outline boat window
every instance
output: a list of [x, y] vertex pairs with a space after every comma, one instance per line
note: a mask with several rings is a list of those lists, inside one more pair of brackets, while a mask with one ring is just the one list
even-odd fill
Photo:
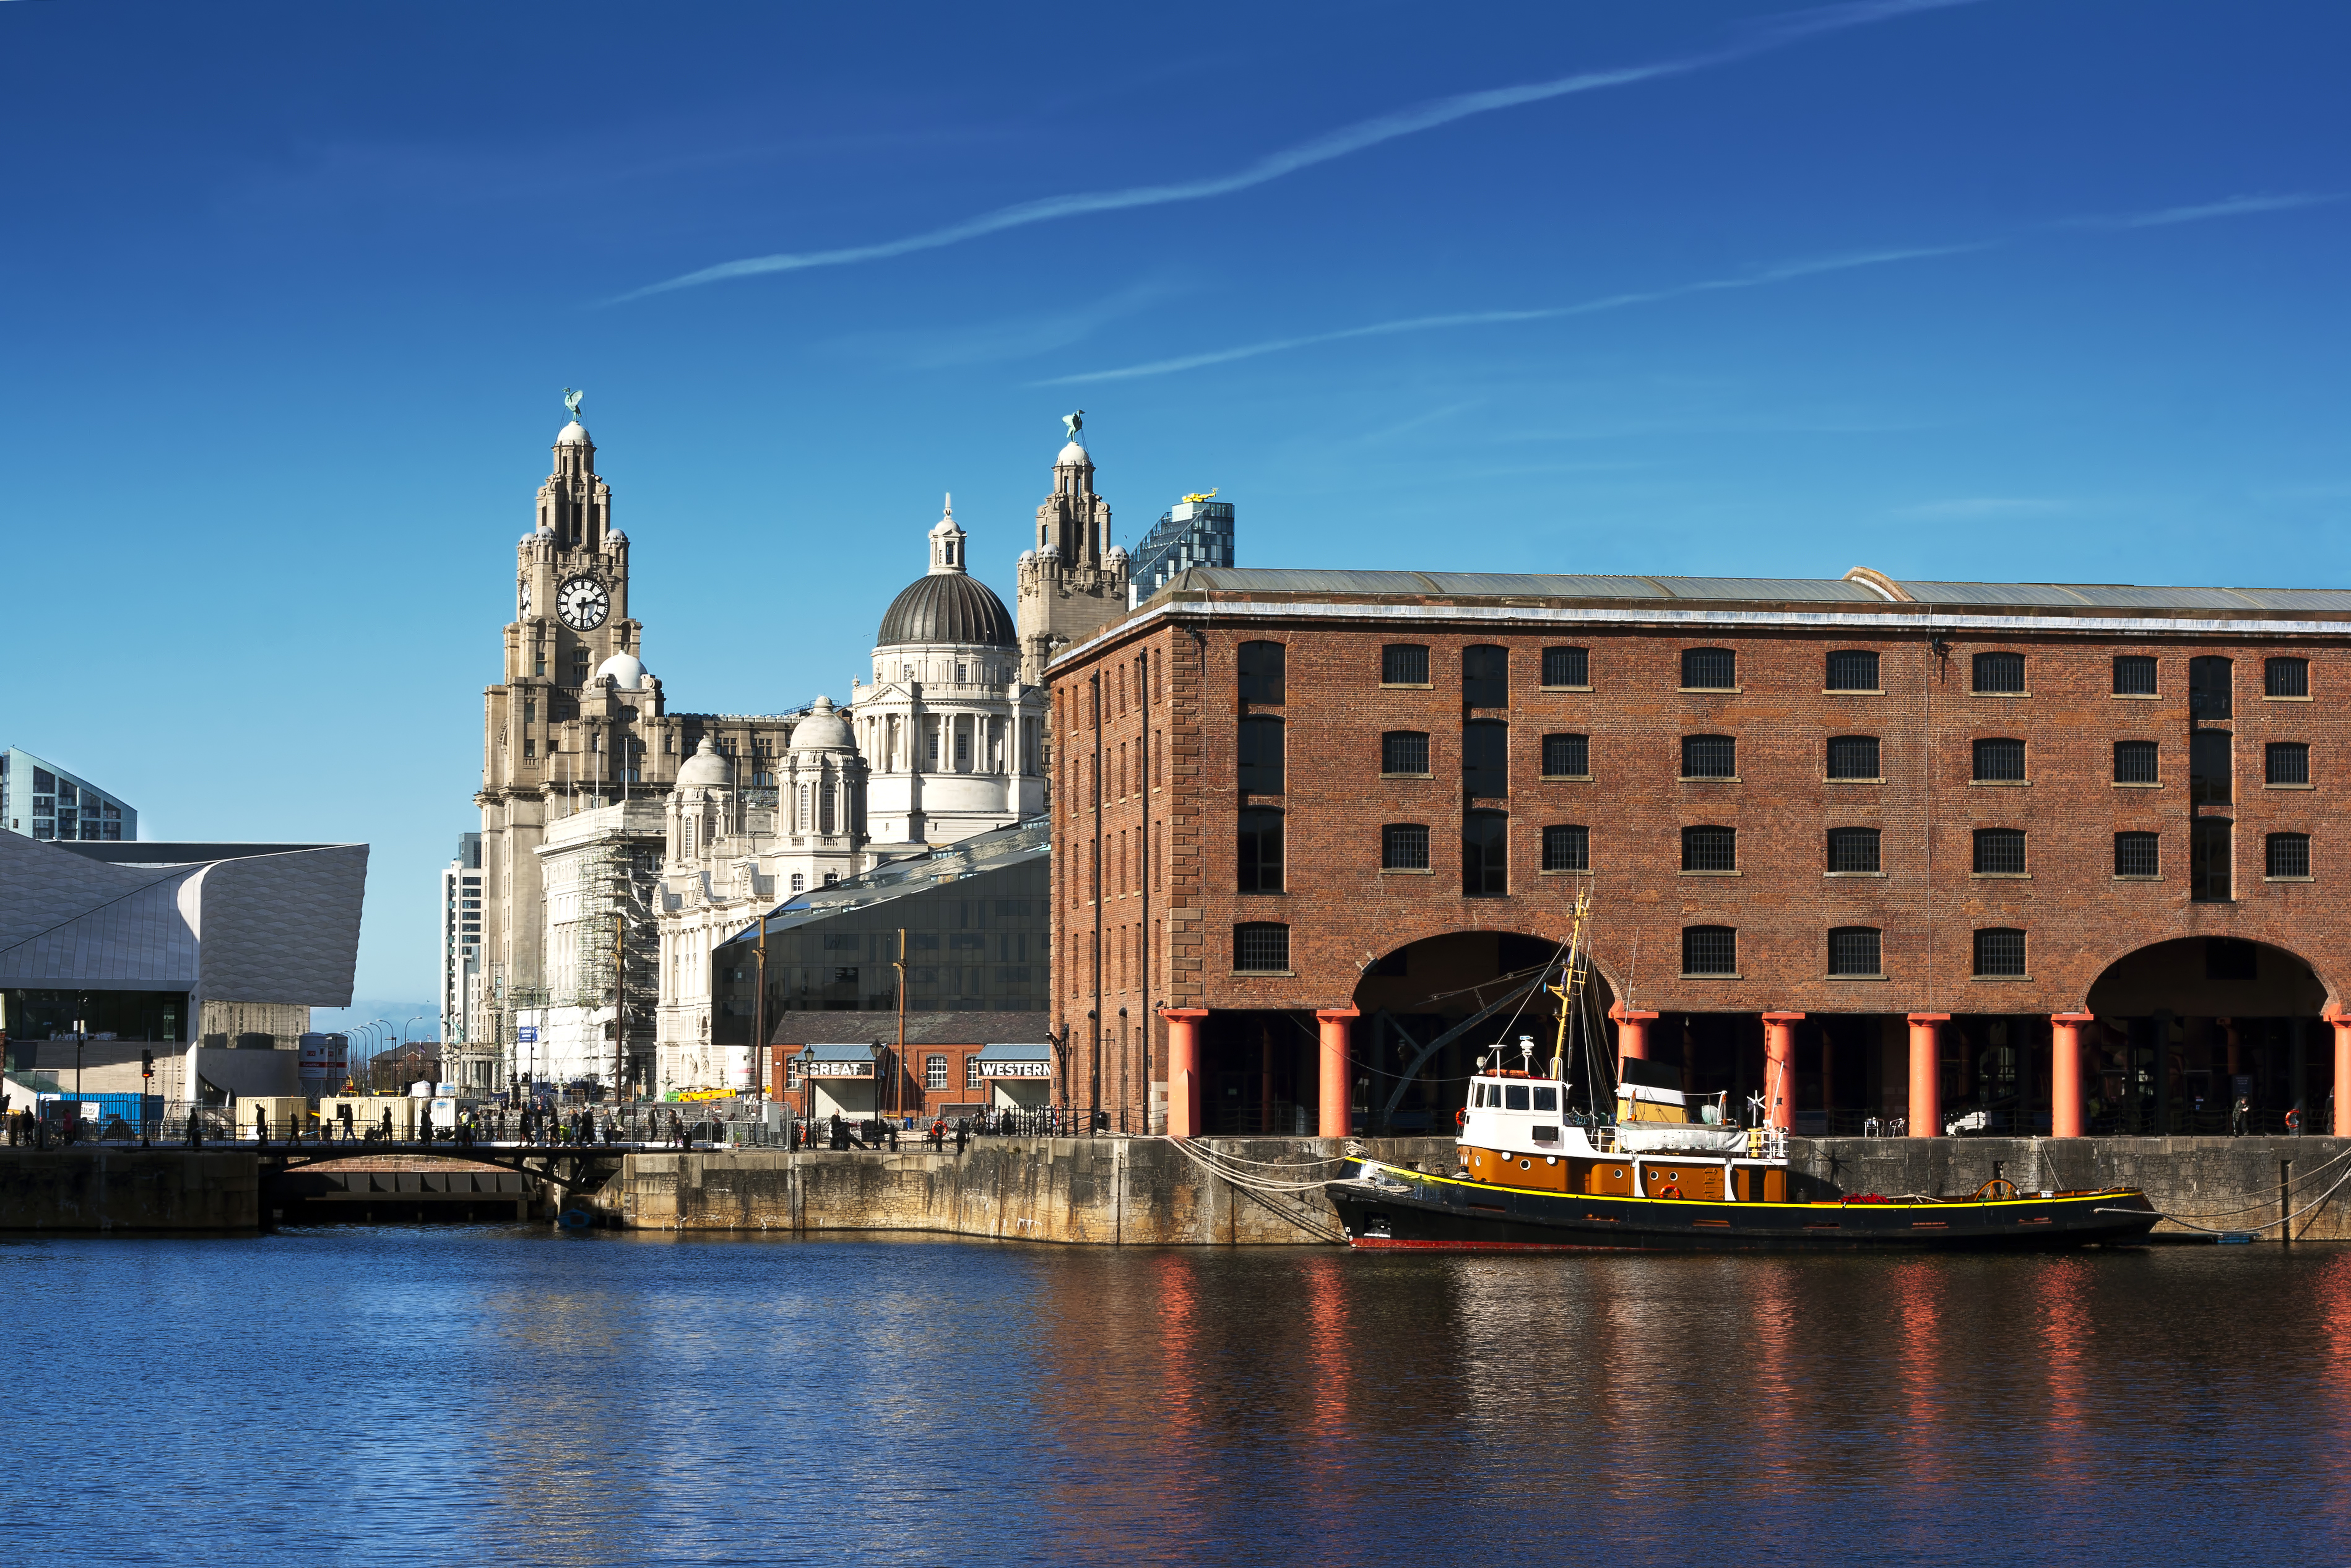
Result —
[[1559, 1127], [1552, 1125], [1538, 1125], [1532, 1129], [1533, 1141], [1541, 1143], [1555, 1143], [1559, 1141]]
[[1522, 1084], [1512, 1084], [1505, 1087], [1506, 1102], [1504, 1108], [1516, 1111], [1529, 1110], [1529, 1088]]
[[1487, 1096], [1488, 1085], [1482, 1082], [1473, 1083], [1472, 1101], [1473, 1108], [1483, 1108], [1487, 1103]]
[[1557, 1089], [1550, 1087], [1538, 1087], [1533, 1090], [1533, 1109], [1540, 1112], [1553, 1112], [1557, 1110]]

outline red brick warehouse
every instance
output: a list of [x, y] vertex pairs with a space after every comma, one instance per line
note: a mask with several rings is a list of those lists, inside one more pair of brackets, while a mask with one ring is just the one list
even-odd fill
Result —
[[2351, 1124], [2332, 1093], [2351, 1073], [2351, 1022], [2335, 1023], [2351, 921], [2325, 884], [2345, 871], [2323, 802], [2351, 773], [2351, 591], [1900, 582], [1863, 568], [1830, 581], [1196, 569], [1053, 664], [1053, 1030], [1066, 1046], [1056, 1097], [1140, 1131], [1332, 1134], [1448, 1124], [1475, 1052], [1552, 1027], [1531, 979], [1556, 951], [1576, 889], [1593, 891], [1605, 1048], [1675, 1063], [1691, 1088], [1730, 1089], [1800, 1131], [1855, 1131], [1873, 1116], [1926, 1134], [1974, 1111], [1997, 1131], [2090, 1133]]

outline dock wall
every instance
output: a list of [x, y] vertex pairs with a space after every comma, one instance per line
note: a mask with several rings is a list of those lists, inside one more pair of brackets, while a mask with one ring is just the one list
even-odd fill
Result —
[[[2204, 1137], [1791, 1139], [1791, 1165], [1802, 1176], [1792, 1196], [1964, 1194], [1998, 1176], [2026, 1189], [2133, 1186], [2143, 1188], [2157, 1207], [2218, 1229], [2257, 1231], [2262, 1241], [2281, 1239], [2281, 1221], [2294, 1212], [2292, 1240], [2351, 1240], [2351, 1138], [2208, 1136]], [[2197, 1235], [2191, 1228], [2166, 1220], [2157, 1234]]]
[[53, 1151], [0, 1147], [0, 1231], [66, 1233], [253, 1231], [261, 1225], [259, 1163], [253, 1154], [172, 1149], [75, 1149]]
[[[641, 1154], [628, 1156], [619, 1176], [597, 1197], [608, 1219], [631, 1228], [668, 1230], [893, 1231], [1099, 1245], [1255, 1245], [1332, 1242], [1340, 1239], [1335, 1214], [1318, 1190], [1265, 1193], [1226, 1181], [1167, 1139], [986, 1139], [976, 1141], [963, 1155], [848, 1151]], [[1271, 1184], [1330, 1179], [1343, 1168], [1329, 1161], [1347, 1148], [1343, 1141], [1294, 1138], [1207, 1140], [1212, 1155]], [[1455, 1155], [1449, 1139], [1366, 1140], [1362, 1146], [1376, 1157], [1449, 1171]]]

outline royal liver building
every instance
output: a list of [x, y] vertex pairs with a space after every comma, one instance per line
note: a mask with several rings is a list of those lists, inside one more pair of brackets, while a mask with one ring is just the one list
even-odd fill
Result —
[[502, 681], [485, 689], [480, 811], [484, 979], [477, 1006], [446, 1023], [453, 1075], [467, 1087], [492, 1089], [519, 1076], [545, 1084], [653, 1085], [659, 965], [653, 892], [666, 849], [664, 802], [683, 767], [700, 753], [705, 775], [722, 775], [736, 800], [773, 806], [778, 757], [789, 749], [798, 716], [670, 713], [662, 685], [643, 662], [642, 624], [630, 614], [630, 540], [613, 525], [611, 489], [595, 470], [596, 449], [576, 412], [553, 445], [553, 471], [538, 493], [535, 526], [516, 546], [514, 619], [504, 629]]
[[[1022, 677], [1022, 649], [1004, 601], [969, 572], [967, 536], [949, 513], [927, 532], [925, 570], [888, 606], [870, 656], [871, 683], [852, 679], [848, 702], [769, 715], [674, 714], [643, 659], [643, 625], [631, 616], [628, 538], [612, 524], [611, 496], [578, 411], [559, 434], [532, 530], [516, 547], [515, 619], [503, 630], [503, 680], [485, 690], [480, 862], [484, 971], [478, 1003], [448, 1022], [453, 1077], [484, 1090], [523, 1079], [547, 1091], [587, 1086], [626, 1092], [749, 1087], [751, 1051], [712, 1047], [709, 953], [793, 894], [859, 875], [882, 862], [1037, 815], [1044, 810], [1043, 695]], [[1073, 443], [1057, 464], [1050, 533], [1068, 544], [1068, 571], [1045, 574], [1023, 565], [1023, 589], [1055, 589], [1059, 612], [1040, 622], [1064, 636], [1123, 590], [1123, 555], [1106, 549], [1108, 510], [1092, 493], [1092, 463]]]

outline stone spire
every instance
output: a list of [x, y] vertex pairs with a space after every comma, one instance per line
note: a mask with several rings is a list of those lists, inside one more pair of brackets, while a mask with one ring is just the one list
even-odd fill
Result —
[[1053, 648], [1082, 639], [1123, 614], [1127, 608], [1129, 562], [1113, 544], [1111, 507], [1095, 490], [1095, 465], [1074, 428], [1054, 460], [1051, 493], [1036, 510], [1036, 549], [1023, 554], [1019, 567], [1018, 621], [1024, 684], [1040, 685]]
[[967, 573], [965, 533], [954, 520], [951, 492], [946, 497], [942, 519], [930, 530], [930, 575]]

